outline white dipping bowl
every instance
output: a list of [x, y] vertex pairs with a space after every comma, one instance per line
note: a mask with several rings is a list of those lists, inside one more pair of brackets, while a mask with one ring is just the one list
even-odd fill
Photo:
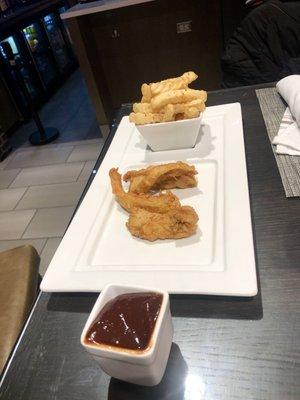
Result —
[[195, 146], [200, 129], [202, 117], [202, 112], [198, 118], [159, 123], [140, 125], [136, 125], [137, 130], [143, 137], [151, 149], [151, 150], [156, 151], [173, 150], [187, 148], [191, 148]]
[[[167, 292], [151, 288], [124, 286], [126, 285], [114, 285], [112, 284], [105, 287], [98, 298], [92, 310], [81, 335], [81, 344], [93, 357], [97, 361], [104, 372], [113, 377], [118, 379], [140, 385], [151, 386], [157, 385], [162, 379], [168, 359], [171, 347], [173, 335], [173, 327], [169, 304], [169, 296]], [[121, 348], [117, 350], [107, 345], [87, 344], [84, 339], [90, 327], [105, 304], [110, 300], [121, 294], [136, 292], [155, 292], [163, 295], [161, 307], [150, 342], [149, 348], [143, 351], [125, 349]]]

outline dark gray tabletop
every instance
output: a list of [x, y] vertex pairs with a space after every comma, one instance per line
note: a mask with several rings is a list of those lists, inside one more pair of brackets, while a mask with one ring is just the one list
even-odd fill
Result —
[[[259, 294], [251, 299], [196, 296], [171, 296], [171, 306], [175, 331], [171, 353], [166, 372], [161, 384], [153, 388], [140, 387], [113, 379], [104, 374], [90, 356], [81, 347], [79, 341], [80, 333], [97, 296], [93, 294], [44, 294], [40, 296], [3, 380], [0, 393], [2, 399], [16, 400], [20, 399], [33, 400], [61, 399], [68, 400], [84, 399], [141, 400], [153, 399], [188, 400], [223, 400], [246, 399], [295, 400], [300, 398], [299, 338], [299, 299], [300, 227], [300, 203], [298, 198], [286, 199], [284, 192], [256, 97], [254, 88], [249, 87], [209, 93], [208, 105], [236, 102], [240, 102], [242, 106], [248, 173], [259, 285]], [[114, 132], [113, 130], [96, 165], [101, 163]], [[120, 115], [128, 112], [128, 108], [124, 107]]]

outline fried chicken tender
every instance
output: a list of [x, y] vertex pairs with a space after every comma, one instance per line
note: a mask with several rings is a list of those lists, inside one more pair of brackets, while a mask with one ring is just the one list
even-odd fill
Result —
[[133, 170], [129, 171], [123, 176], [123, 180], [130, 183], [129, 192], [138, 194], [145, 193], [156, 190], [179, 188], [187, 188], [194, 187], [198, 184], [195, 176], [197, 173], [195, 167], [180, 161], [178, 162], [151, 166], [147, 168], [139, 170]]
[[171, 209], [180, 207], [180, 202], [178, 198], [172, 193], [168, 191], [165, 193], [160, 193], [159, 195], [155, 196], [144, 194], [126, 193], [122, 186], [121, 180], [121, 176], [116, 168], [112, 168], [109, 172], [113, 194], [115, 195], [118, 202], [126, 211], [131, 212], [135, 209], [142, 209], [146, 210], [150, 212], [161, 213], [165, 213]]
[[[109, 172], [111, 182], [112, 190], [118, 202], [130, 215], [126, 225], [131, 234], [146, 240], [153, 241], [160, 239], [178, 239], [188, 237], [194, 234], [197, 228], [198, 216], [194, 209], [189, 206], [181, 206], [179, 199], [172, 192], [160, 193], [157, 195], [151, 195], [144, 193], [134, 193], [130, 192], [126, 193], [122, 187], [121, 176], [116, 168], [112, 168]], [[173, 187], [176, 180], [176, 187], [182, 186], [186, 187], [187, 183], [194, 186], [196, 183], [194, 175], [197, 173], [194, 167], [182, 162], [161, 165], [148, 167], [139, 171], [128, 171], [127, 176], [128, 180], [131, 180], [131, 185], [139, 183], [142, 188], [148, 190], [156, 188], [160, 185]], [[161, 179], [144, 181], [146, 176], [147, 178], [155, 176]]]
[[181, 175], [183, 176], [169, 176], [165, 179], [162, 179], [157, 186], [154, 186], [152, 190], [158, 190], [162, 189], [167, 190], [175, 188], [180, 189], [190, 188], [198, 186], [197, 185], [197, 181], [195, 177], [193, 176], [185, 175]]
[[189, 206], [181, 206], [180, 208], [170, 209], [167, 213], [161, 214], [151, 212], [141, 209], [134, 210], [131, 214], [126, 225], [131, 234], [134, 236], [151, 241], [167, 239], [178, 239], [188, 237], [194, 234], [197, 228], [198, 216], [194, 209]]

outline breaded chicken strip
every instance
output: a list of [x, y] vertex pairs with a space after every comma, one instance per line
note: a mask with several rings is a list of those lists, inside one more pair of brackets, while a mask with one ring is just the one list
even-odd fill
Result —
[[150, 166], [144, 169], [128, 171], [123, 177], [123, 181], [130, 182], [129, 192], [138, 194], [143, 193], [148, 193], [148, 191], [177, 188], [188, 188], [197, 186], [197, 181], [195, 177], [197, 173], [195, 167], [186, 163], [179, 161], [179, 162]]
[[168, 191], [155, 196], [145, 194], [141, 194], [127, 193], [123, 189], [121, 181], [121, 176], [116, 168], [112, 168], [109, 172], [110, 177], [111, 181], [112, 190], [116, 198], [119, 203], [126, 211], [131, 212], [135, 209], [142, 209], [146, 210], [150, 212], [160, 213], [164, 213], [168, 211], [173, 208], [179, 208], [180, 204], [179, 199], [172, 193]]
[[154, 241], [158, 239], [176, 239], [188, 237], [194, 234], [197, 228], [198, 215], [192, 207], [188, 206], [182, 206], [179, 208], [171, 209], [168, 213], [160, 214], [151, 212], [141, 209], [134, 210], [131, 214], [126, 225], [131, 234], [137, 237], [151, 241]]

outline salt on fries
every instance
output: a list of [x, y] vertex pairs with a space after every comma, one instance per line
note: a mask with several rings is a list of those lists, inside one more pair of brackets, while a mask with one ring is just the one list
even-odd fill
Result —
[[182, 76], [148, 84], [144, 83], [141, 87], [142, 99], [140, 103], [134, 103], [132, 112], [129, 117], [130, 121], [138, 125], [175, 121], [175, 120], [197, 118], [205, 109], [205, 102], [207, 99], [207, 91], [190, 89], [188, 85], [199, 77], [194, 72], [190, 71], [183, 74]]

